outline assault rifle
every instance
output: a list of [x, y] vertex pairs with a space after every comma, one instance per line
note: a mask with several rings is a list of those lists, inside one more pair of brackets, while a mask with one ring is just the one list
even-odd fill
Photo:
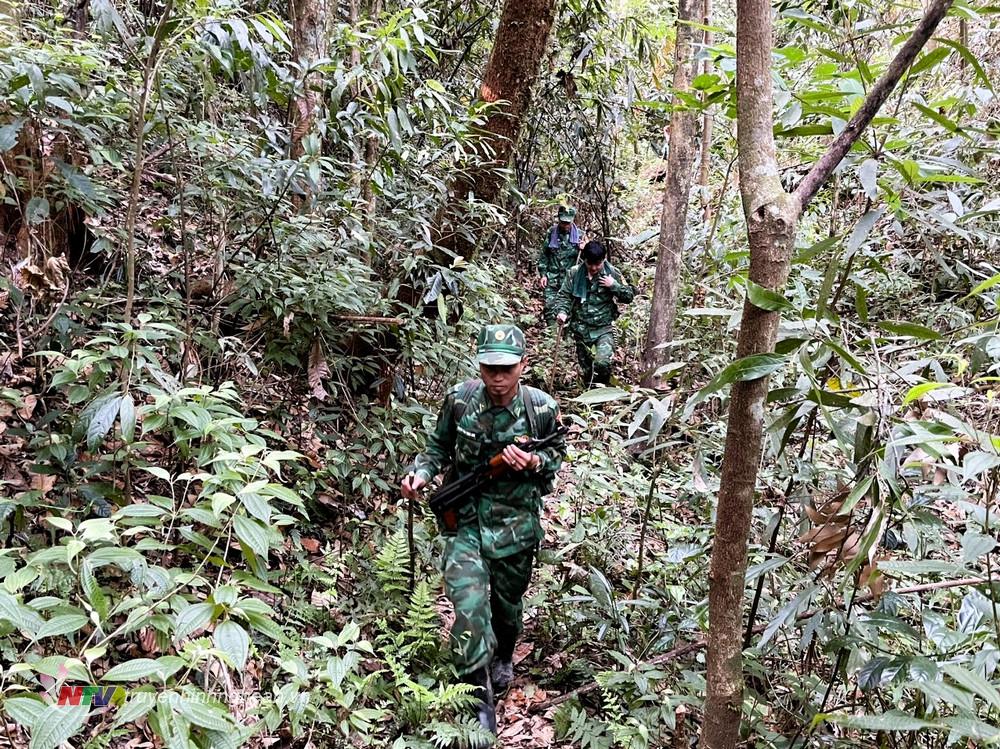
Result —
[[[441, 486], [429, 499], [429, 507], [439, 520], [443, 529], [451, 531], [457, 529], [457, 511], [486, 486], [491, 483], [514, 472], [504, 460], [502, 450], [486, 461], [477, 466], [470, 472]], [[545, 437], [536, 439], [531, 438], [522, 442], [513, 443], [523, 451], [532, 453], [550, 446], [559, 438], [568, 432], [567, 427], [559, 425], [553, 432]]]

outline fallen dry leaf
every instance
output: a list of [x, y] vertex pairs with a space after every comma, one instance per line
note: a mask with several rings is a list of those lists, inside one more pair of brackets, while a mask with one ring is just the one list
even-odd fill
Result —
[[317, 553], [320, 544], [318, 540], [313, 538], [303, 537], [301, 540], [301, 544], [304, 549], [311, 553]]
[[325, 358], [320, 340], [317, 338], [314, 342], [310, 352], [307, 376], [313, 397], [320, 401], [324, 401], [329, 395], [323, 386], [323, 379], [330, 375], [330, 370]]
[[517, 644], [512, 659], [513, 664], [516, 665], [520, 663], [531, 654], [534, 648], [534, 643], [525, 641], [524, 641]]
[[310, 595], [310, 602], [314, 607], [321, 608], [329, 608], [334, 604], [334, 599], [332, 595], [326, 592], [317, 590], [313, 590]]
[[38, 400], [37, 396], [33, 394], [29, 394], [23, 398], [24, 405], [16, 411], [19, 417], [26, 421], [30, 419], [37, 404]]
[[40, 492], [43, 497], [53, 488], [57, 476], [32, 473], [31, 476], [31, 489]]

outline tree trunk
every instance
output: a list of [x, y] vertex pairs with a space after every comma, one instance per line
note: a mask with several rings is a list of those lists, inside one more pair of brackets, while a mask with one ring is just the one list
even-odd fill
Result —
[[[787, 281], [796, 225], [800, 215], [878, 111], [945, 14], [952, 0], [931, 0], [920, 23], [867, 96], [866, 100], [792, 194], [786, 193], [781, 186], [772, 129], [772, 97], [770, 67], [772, 46], [771, 8], [769, 0], [737, 0], [737, 53], [738, 143], [741, 193], [750, 249], [750, 281], [780, 292]], [[756, 481], [763, 440], [767, 377], [733, 384], [714, 535], [710, 573], [707, 691], [700, 747], [704, 749], [731, 749], [737, 745], [742, 711], [743, 684], [741, 636], [747, 550]], [[746, 300], [738, 340], [737, 357], [773, 352], [780, 314], [760, 309]]]
[[[322, 0], [289, 0], [289, 15], [291, 22], [292, 55], [304, 69], [310, 67], [326, 54], [325, 9]], [[320, 90], [322, 79], [320, 75], [310, 72], [304, 76], [301, 91], [296, 94], [292, 103], [292, 128], [290, 148], [290, 159], [299, 160], [305, 154], [304, 139], [313, 130], [318, 109], [321, 101]], [[305, 199], [310, 197], [311, 190], [307, 189]], [[296, 198], [297, 203], [303, 202], [301, 198]]]
[[694, 132], [694, 114], [684, 103], [679, 94], [689, 91], [692, 77], [692, 28], [690, 23], [694, 18], [695, 0], [679, 0], [676, 27], [676, 38], [672, 104], [673, 108], [669, 131], [669, 148], [662, 206], [657, 268], [655, 278], [651, 313], [644, 354], [644, 373], [642, 385], [653, 388], [661, 383], [656, 371], [669, 360], [669, 350], [663, 345], [672, 340], [681, 278], [682, 262], [691, 180]]
[[[711, 152], [714, 118], [709, 108], [706, 104], [707, 93], [703, 93], [702, 97], [703, 107], [702, 130], [699, 183], [703, 214], [703, 220], [706, 225], [710, 225], [712, 220], [711, 197], [709, 186]], [[712, 0], [704, 0], [702, 21], [705, 28], [703, 32], [703, 46], [706, 51], [706, 57], [703, 63], [702, 71], [706, 76], [711, 72], [712, 62], [707, 53], [707, 49], [712, 43], [712, 33], [709, 28], [711, 24], [712, 12]]]
[[517, 142], [523, 115], [529, 104], [532, 89], [538, 74], [555, 14], [555, 0], [506, 0], [493, 46], [479, 92], [479, 100], [488, 103], [504, 102], [495, 107], [483, 126], [482, 140], [476, 145], [476, 165], [455, 180], [447, 206], [437, 226], [435, 244], [458, 255], [470, 257], [475, 249], [467, 233], [450, 226], [450, 222], [467, 223], [467, 216], [458, 208], [471, 192], [479, 201], [498, 203], [505, 179], [496, 171], [507, 166]]

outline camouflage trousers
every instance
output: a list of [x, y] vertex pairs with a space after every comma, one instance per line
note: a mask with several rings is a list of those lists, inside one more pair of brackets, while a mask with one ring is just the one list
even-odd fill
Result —
[[614, 330], [610, 326], [586, 331], [574, 330], [574, 336], [576, 344], [576, 353], [581, 375], [585, 386], [589, 387], [595, 384], [608, 384], [610, 380], [612, 363], [615, 347]]
[[455, 618], [450, 637], [454, 663], [460, 676], [489, 665], [494, 656], [503, 660], [511, 660], [517, 640], [523, 629], [523, 596], [529, 584], [533, 565], [534, 547], [500, 559], [486, 559], [481, 552], [478, 526], [463, 526], [445, 542], [444, 577], [446, 593], [454, 608]]
[[543, 289], [544, 299], [544, 320], [547, 325], [552, 324], [556, 318], [556, 304], [562, 279], [559, 276], [547, 275], [547, 286]]

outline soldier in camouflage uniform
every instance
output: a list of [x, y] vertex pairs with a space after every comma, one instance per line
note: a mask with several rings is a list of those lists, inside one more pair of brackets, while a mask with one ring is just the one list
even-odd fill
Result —
[[447, 537], [443, 567], [446, 592], [456, 611], [450, 638], [456, 669], [466, 682], [476, 685], [480, 701], [476, 714], [482, 726], [495, 733], [496, 723], [492, 689], [505, 690], [512, 678], [512, 655], [522, 628], [522, 597], [528, 587], [537, 545], [543, 537], [539, 516], [543, 498], [551, 489], [564, 454], [564, 443], [559, 437], [545, 450], [529, 452], [517, 448], [516, 439], [527, 437], [544, 438], [558, 429], [558, 407], [554, 399], [540, 390], [520, 384], [525, 344], [523, 332], [514, 325], [488, 325], [481, 330], [476, 347], [481, 377], [453, 387], [447, 395], [424, 452], [416, 457], [402, 485], [403, 496], [411, 497], [449, 466], [458, 477], [501, 452], [511, 471], [488, 487], [480, 496], [459, 510], [457, 531]]
[[556, 302], [560, 286], [567, 270], [576, 264], [579, 258], [581, 233], [574, 221], [576, 211], [572, 207], [560, 206], [557, 215], [558, 223], [552, 225], [546, 233], [538, 258], [537, 267], [539, 278], [539, 285], [544, 294], [544, 314], [546, 323], [551, 325], [556, 313]]
[[618, 303], [631, 303], [635, 294], [635, 288], [625, 282], [620, 272], [606, 260], [607, 253], [605, 247], [597, 241], [590, 241], [583, 249], [583, 261], [566, 272], [561, 285], [556, 307], [558, 324], [568, 322], [576, 343], [577, 358], [584, 384], [589, 387], [595, 383], [609, 384], [611, 375], [611, 367], [615, 346], [613, 323], [619, 315]]

